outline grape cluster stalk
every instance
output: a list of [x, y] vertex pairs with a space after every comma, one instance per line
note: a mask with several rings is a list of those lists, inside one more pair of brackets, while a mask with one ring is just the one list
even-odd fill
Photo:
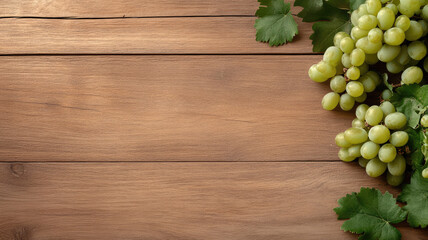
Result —
[[[352, 122], [352, 127], [336, 135], [335, 142], [340, 148], [338, 155], [341, 160], [348, 162], [358, 159], [359, 164], [365, 168], [367, 174], [372, 177], [378, 177], [387, 172], [387, 181], [390, 185], [397, 186], [403, 182], [407, 163], [404, 156], [409, 150], [406, 145], [409, 140], [409, 136], [405, 130], [407, 126], [407, 119], [405, 114], [397, 112], [393, 104], [388, 101], [394, 93], [385, 86], [378, 72], [372, 70], [372, 65], [384, 63], [387, 72], [399, 76], [399, 85], [423, 84], [428, 70], [427, 43], [426, 36], [428, 32], [428, 0], [368, 0], [356, 10], [351, 13], [351, 20], [353, 27], [350, 33], [340, 32], [334, 36], [334, 46], [329, 47], [325, 52], [321, 61], [311, 66], [308, 72], [310, 78], [316, 82], [325, 82], [330, 79], [330, 92], [323, 97], [321, 104], [325, 110], [333, 110], [339, 107], [346, 112], [355, 109], [356, 118]], [[370, 106], [366, 104], [368, 95], [380, 89], [384, 89], [380, 93], [380, 104]], [[428, 128], [428, 114], [421, 118], [421, 126]], [[428, 179], [428, 169], [424, 169], [422, 176]]]

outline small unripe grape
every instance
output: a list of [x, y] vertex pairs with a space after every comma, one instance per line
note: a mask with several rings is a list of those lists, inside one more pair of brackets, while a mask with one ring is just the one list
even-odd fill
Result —
[[368, 136], [367, 131], [361, 128], [356, 128], [352, 127], [352, 128], [347, 129], [344, 133], [345, 140], [348, 142], [352, 144], [359, 144], [363, 143], [368, 140]]
[[388, 128], [382, 125], [376, 125], [369, 130], [369, 134], [368, 135], [370, 140], [374, 142], [374, 143], [381, 144], [385, 143], [389, 140], [390, 136], [390, 132]]
[[390, 114], [385, 117], [385, 126], [392, 130], [399, 130], [405, 127], [407, 123], [407, 119], [405, 115], [403, 113], [399, 112], [395, 112]]
[[397, 155], [393, 161], [388, 163], [387, 165], [389, 173], [390, 173], [395, 176], [398, 176], [403, 175], [406, 169], [406, 162], [405, 158], [401, 155]]
[[378, 158], [374, 158], [369, 161], [366, 166], [366, 173], [371, 177], [378, 177], [380, 176], [386, 171], [387, 165], [379, 160]]
[[382, 109], [378, 106], [374, 106], [371, 106], [367, 111], [365, 115], [365, 119], [368, 124], [372, 126], [374, 126], [380, 123], [383, 119], [383, 113]]

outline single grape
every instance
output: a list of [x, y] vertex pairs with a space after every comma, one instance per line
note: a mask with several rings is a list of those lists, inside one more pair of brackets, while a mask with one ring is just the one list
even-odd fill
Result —
[[365, 115], [367, 111], [369, 108], [370, 107], [366, 104], [360, 104], [356, 109], [355, 116], [356, 114], [357, 119], [362, 120], [360, 121], [365, 121]]
[[423, 42], [419, 41], [415, 41], [411, 43], [410, 43], [408, 47], [408, 53], [411, 58], [417, 60], [421, 60], [426, 56], [427, 52], [427, 48], [425, 44]]
[[423, 33], [423, 28], [421, 24], [416, 21], [412, 20], [411, 19], [409, 28], [405, 33], [405, 39], [409, 41], [415, 41], [422, 37]]
[[378, 52], [381, 48], [382, 46], [382, 42], [376, 42], [378, 43], [370, 42], [368, 39], [368, 37], [364, 37], [356, 41], [356, 47], [361, 49], [367, 54], [374, 54]]
[[365, 58], [365, 62], [370, 65], [376, 64], [379, 60], [377, 57], [377, 54], [366, 54], [365, 56], [366, 56]]
[[356, 158], [361, 157], [360, 149], [361, 149], [362, 144], [358, 144], [356, 145], [352, 145], [352, 146], [348, 148], [348, 153], [350, 157]]
[[341, 61], [340, 60], [336, 67], [336, 75], [340, 75], [344, 74], [344, 67]]
[[350, 54], [354, 48], [354, 42], [350, 37], [346, 37], [342, 39], [340, 43], [340, 49], [345, 53]]
[[350, 68], [352, 66], [351, 61], [350, 54], [346, 54], [346, 53], [342, 55], [342, 61], [341, 61], [343, 66], [346, 68]]
[[400, 46], [393, 46], [386, 44], [382, 46], [382, 47], [377, 54], [378, 59], [383, 62], [390, 62], [393, 60], [400, 54], [401, 48]]
[[366, 3], [367, 7], [367, 11], [368, 13], [373, 15], [377, 15], [380, 10], [381, 10], [382, 6], [380, 0], [367, 0]]
[[334, 66], [324, 61], [320, 61], [316, 66], [316, 68], [320, 73], [325, 74], [325, 75], [327, 78], [331, 78], [331, 77], [335, 76], [336, 72], [336, 70]]
[[366, 75], [371, 78], [376, 82], [376, 86], [380, 85], [381, 84], [381, 80], [379, 76], [376, 72], [372, 71], [370, 71], [365, 74]]
[[355, 49], [350, 53], [351, 63], [352, 65], [357, 67], [362, 65], [364, 63], [365, 59], [365, 54], [363, 50], [359, 49]]
[[334, 109], [338, 105], [340, 100], [340, 96], [339, 94], [334, 92], [330, 92], [325, 95], [322, 100], [322, 107], [326, 110], [330, 110], [330, 111]]
[[336, 66], [341, 60], [343, 54], [341, 50], [338, 47], [332, 46], [328, 48], [327, 49], [324, 54], [323, 59], [326, 62], [334, 66]]
[[350, 81], [346, 86], [346, 91], [349, 95], [353, 97], [357, 97], [361, 96], [364, 92], [364, 87], [362, 83], [358, 81]]
[[426, 36], [428, 33], [428, 24], [426, 20], [418, 20], [418, 23], [422, 26], [423, 32], [422, 37]]
[[311, 66], [308, 72], [309, 77], [314, 81], [317, 82], [325, 82], [328, 78], [326, 75], [320, 72], [316, 69], [316, 64]]
[[358, 21], [358, 27], [364, 30], [368, 30], [368, 31], [376, 27], [378, 23], [378, 19], [375, 16], [371, 15], [363, 15], [365, 16], [361, 16]]
[[366, 37], [368, 35], [369, 31], [365, 30], [362, 29], [357, 26], [356, 26], [352, 28], [351, 33], [351, 38], [356, 41], [357, 40], [363, 37]]
[[401, 65], [405, 65], [408, 64], [411, 59], [408, 52], [408, 48], [407, 45], [402, 45], [401, 48], [400, 53], [395, 60]]
[[339, 75], [334, 77], [333, 77], [330, 82], [330, 86], [331, 90], [337, 93], [341, 93], [345, 91], [346, 89], [346, 80], [343, 76]]
[[371, 159], [376, 157], [378, 154], [380, 147], [379, 145], [371, 141], [366, 141], [361, 147], [360, 152], [362, 156], [363, 157], [367, 159]]
[[348, 142], [345, 138], [345, 134], [346, 133], [342, 132], [338, 134], [337, 134], [335, 138], [335, 142], [338, 147], [345, 148], [349, 148], [352, 144]]
[[425, 168], [422, 172], [422, 174], [423, 178], [428, 179], [428, 168]]
[[361, 128], [365, 128], [365, 122], [360, 120], [357, 118], [355, 118], [352, 122], [352, 127]]
[[369, 66], [368, 64], [364, 62], [360, 67], [359, 65], [360, 75], [362, 75], [366, 74], [369, 70]]
[[354, 107], [355, 103], [355, 99], [351, 96], [348, 94], [346, 93], [341, 95], [339, 104], [342, 110], [347, 111], [351, 110]]
[[377, 14], [378, 24], [379, 28], [383, 30], [386, 30], [392, 27], [394, 23], [395, 19], [395, 15], [393, 11], [389, 8], [385, 7], [381, 9], [380, 10]]
[[400, 13], [404, 15], [405, 15], [410, 18], [413, 17], [414, 14], [414, 10], [413, 12], [410, 8], [403, 7], [402, 3], [401, 5], [400, 3], [397, 7]]
[[395, 112], [390, 114], [385, 117], [385, 126], [392, 130], [399, 130], [405, 127], [407, 123], [407, 119], [405, 115], [403, 113], [399, 112]]
[[374, 79], [369, 77], [370, 76], [365, 75], [360, 78], [360, 82], [363, 84], [364, 88], [364, 92], [365, 92], [369, 93], [374, 91], [376, 88], [376, 83]]
[[394, 26], [400, 28], [404, 31], [407, 31], [409, 29], [410, 25], [410, 21], [409, 17], [408, 17], [405, 15], [401, 15], [399, 16], [398, 16], [395, 22]]
[[[383, 38], [383, 31], [381, 29], [377, 28], [374, 28], [370, 30], [367, 35], [366, 35], [369, 41], [375, 43], [382, 42]], [[366, 36], [361, 36], [364, 37]]]
[[369, 14], [367, 8], [367, 4], [364, 3], [360, 5], [358, 9], [358, 12], [360, 16], [366, 15]]
[[369, 161], [369, 160], [362, 157], [359, 157], [358, 162], [361, 167], [365, 168], [367, 164]]
[[350, 80], [355, 80], [359, 79], [360, 75], [360, 71], [358, 67], [353, 66], [351, 67], [347, 70], [346, 75]]
[[366, 101], [367, 97], [367, 93], [364, 92], [361, 96], [354, 98], [357, 103], [362, 103]]
[[390, 130], [386, 127], [382, 125], [376, 125], [369, 130], [369, 134], [368, 135], [370, 140], [374, 142], [374, 143], [381, 144], [385, 143], [389, 140], [390, 136]]
[[385, 7], [390, 8], [394, 13], [396, 16], [398, 13], [398, 9], [396, 5], [392, 3], [389, 3], [385, 5]]
[[365, 115], [365, 119], [368, 124], [372, 126], [374, 126], [380, 123], [383, 119], [383, 113], [382, 109], [378, 106], [374, 105], [375, 106], [371, 106], [367, 111]]
[[401, 78], [403, 84], [410, 84], [419, 83], [422, 81], [423, 75], [422, 69], [416, 66], [413, 66], [408, 68], [402, 73]]
[[339, 159], [340, 159], [345, 162], [350, 162], [354, 160], [355, 158], [349, 155], [348, 149], [346, 148], [341, 148], [338, 153], [338, 155]]
[[394, 60], [390, 62], [387, 62], [386, 64], [387, 70], [391, 73], [397, 74], [398, 73], [402, 72], [404, 70], [404, 66], [399, 63], [397, 62], [399, 61]]
[[400, 4], [402, 7], [403, 8], [410, 10], [408, 11], [412, 11], [414, 12], [418, 10], [419, 8], [420, 10], [420, 4], [419, 0], [400, 0]]
[[[358, 10], [356, 10], [352, 12], [351, 15], [351, 22], [354, 26], [358, 25], [358, 20], [360, 17]], [[351, 32], [351, 38], [352, 36], [352, 30]]]
[[367, 163], [366, 168], [366, 173], [371, 177], [378, 177], [380, 176], [386, 171], [387, 165], [379, 160], [378, 158], [373, 158]]
[[361, 128], [357, 128], [351, 127], [344, 132], [344, 136], [346, 141], [352, 144], [358, 144], [363, 143], [368, 140], [368, 136], [367, 131]]
[[346, 37], [351, 37], [345, 32], [339, 32], [335, 34], [334, 39], [334, 46], [338, 47], [339, 49], [340, 47], [340, 43], [342, 39]]
[[426, 115], [422, 116], [420, 123], [422, 127], [427, 128], [428, 128], [428, 114], [424, 114]]
[[396, 147], [389, 143], [388, 144], [384, 144], [379, 150], [378, 156], [381, 161], [387, 163], [391, 162], [396, 158], [397, 154]]
[[400, 28], [396, 27], [395, 27], [388, 29], [384, 34], [384, 39], [385, 43], [390, 45], [395, 46], [401, 45], [404, 41], [406, 36], [404, 31]]
[[380, 107], [382, 110], [384, 114], [384, 117], [390, 114], [395, 112], [396, 111], [394, 106], [391, 102], [387, 101], [384, 101], [380, 106]]
[[389, 100], [392, 96], [392, 92], [388, 89], [384, 89], [386, 90], [382, 91], [381, 96], [383, 100]]
[[397, 131], [393, 133], [392, 133], [389, 141], [390, 141], [391, 145], [392, 144], [396, 147], [401, 147], [406, 145], [409, 139], [409, 135], [404, 131]]
[[392, 175], [397, 176], [403, 175], [406, 169], [406, 162], [405, 158], [401, 155], [397, 155], [393, 161], [388, 163], [387, 165], [389, 173]]
[[394, 176], [388, 172], [387, 175], [387, 183], [392, 186], [396, 187], [400, 185], [404, 180], [404, 175], [396, 176]]
[[425, 5], [423, 8], [422, 12], [422, 16], [424, 20], [428, 21], [428, 5]]

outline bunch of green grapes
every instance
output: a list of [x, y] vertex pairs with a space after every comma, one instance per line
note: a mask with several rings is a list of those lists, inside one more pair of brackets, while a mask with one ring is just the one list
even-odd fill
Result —
[[[423, 70], [428, 73], [428, 62], [425, 38], [428, 32], [428, 6], [426, 0], [368, 0], [351, 14], [351, 20], [354, 26], [350, 34], [343, 32], [337, 33], [334, 38], [334, 46], [329, 47], [324, 54], [322, 61], [310, 67], [308, 74], [311, 79], [316, 82], [324, 82], [330, 79], [330, 87], [332, 92], [326, 94], [322, 100], [322, 107], [327, 110], [332, 110], [339, 106], [343, 110], [348, 111], [352, 109], [356, 103], [361, 103], [365, 101], [368, 93], [372, 92], [382, 83], [377, 73], [369, 70], [370, 66], [379, 62], [384, 62], [388, 71], [396, 74], [401, 73], [401, 84], [408, 84], [421, 83], [424, 74]], [[417, 65], [422, 61], [422, 67]]]
[[358, 159], [359, 164], [366, 169], [366, 173], [372, 177], [378, 177], [387, 171], [387, 181], [390, 185], [397, 186], [403, 181], [406, 168], [406, 160], [402, 155], [405, 151], [401, 149], [407, 144], [409, 137], [408, 133], [403, 131], [407, 124], [407, 117], [402, 113], [395, 111], [395, 107], [389, 101], [385, 101], [379, 106], [374, 105], [370, 106], [363, 104], [359, 105], [356, 110], [356, 119], [353, 120], [352, 127], [338, 134], [335, 139], [337, 145], [341, 148], [338, 154], [339, 158], [347, 163]]

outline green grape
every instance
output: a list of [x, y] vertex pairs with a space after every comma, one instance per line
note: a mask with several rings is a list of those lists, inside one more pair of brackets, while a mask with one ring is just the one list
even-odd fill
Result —
[[400, 185], [404, 180], [404, 175], [396, 176], [394, 176], [388, 172], [387, 175], [387, 183], [392, 186], [396, 187]]
[[341, 50], [338, 47], [332, 46], [328, 48], [327, 49], [324, 54], [323, 59], [326, 62], [334, 66], [335, 66], [341, 61], [342, 55], [343, 54]]
[[386, 171], [387, 165], [379, 160], [378, 158], [373, 158], [367, 163], [366, 168], [366, 173], [371, 177], [378, 177], [380, 176]]
[[378, 154], [380, 147], [379, 145], [371, 141], [366, 141], [361, 147], [360, 152], [362, 156], [363, 157], [367, 159], [371, 159], [375, 158]]
[[365, 4], [361, 4], [358, 9], [358, 12], [360, 16], [366, 15], [369, 14], [367, 9], [367, 5], [364, 3]]
[[325, 74], [320, 73], [316, 68], [316, 64], [311, 66], [308, 72], [309, 76], [313, 81], [318, 82], [323, 82], [327, 80], [329, 78], [325, 76]]
[[404, 6], [400, 4], [396, 7], [398, 7], [398, 9], [401, 14], [405, 15], [410, 18], [414, 15], [414, 11], [411, 10], [411, 9], [403, 7]]
[[397, 154], [396, 147], [389, 143], [388, 144], [384, 144], [379, 150], [378, 156], [381, 161], [387, 163], [391, 162], [396, 158]]
[[375, 143], [380, 144], [386, 143], [389, 140], [390, 136], [390, 132], [388, 128], [382, 125], [376, 125], [369, 130], [369, 134], [368, 135], [370, 140]]
[[376, 86], [380, 85], [382, 83], [380, 78], [378, 74], [377, 73], [373, 71], [370, 71], [365, 74], [366, 75], [370, 78], [371, 78], [376, 82]]
[[428, 114], [424, 114], [426, 115], [422, 116], [420, 123], [420, 124], [423, 126], [421, 127], [428, 128]]
[[316, 68], [320, 73], [324, 74], [329, 78], [335, 76], [336, 72], [336, 70], [334, 66], [324, 61], [320, 61], [316, 66]]
[[[383, 31], [381, 29], [377, 28], [374, 28], [370, 30], [367, 35], [366, 35], [369, 41], [375, 43], [382, 42], [383, 38]], [[364, 37], [363, 35], [362, 37]]]
[[378, 59], [383, 62], [390, 62], [392, 61], [400, 54], [401, 48], [400, 46], [393, 46], [386, 44], [382, 46], [382, 47], [377, 54]]
[[351, 37], [345, 32], [339, 32], [335, 34], [334, 38], [333, 42], [334, 40], [334, 46], [338, 47], [339, 49], [340, 47], [340, 43], [342, 39], [346, 37]]
[[416, 21], [412, 20], [411, 19], [409, 28], [405, 33], [405, 39], [409, 41], [415, 41], [422, 37], [423, 33], [423, 28], [421, 24]]
[[428, 58], [425, 58], [423, 65], [423, 67], [426, 73], [427, 71], [428, 73]]
[[345, 134], [346, 133], [342, 132], [338, 134], [337, 134], [335, 138], [335, 142], [338, 147], [345, 148], [349, 148], [352, 144], [348, 142], [345, 138]]
[[362, 144], [358, 144], [356, 145], [352, 145], [352, 146], [348, 148], [348, 153], [350, 157], [356, 158], [361, 157], [360, 149], [361, 149]]
[[393, 46], [397, 46], [402, 44], [404, 42], [405, 38], [405, 33], [402, 29], [397, 27], [395, 27], [388, 29], [384, 34], [384, 39], [385, 43]]
[[340, 43], [340, 49], [345, 53], [350, 54], [354, 48], [354, 42], [350, 37], [346, 37], [342, 39]]
[[384, 114], [384, 116], [386, 116], [390, 114], [395, 112], [396, 111], [394, 106], [391, 102], [387, 101], [384, 101], [380, 106], [380, 107], [382, 110]]
[[350, 80], [355, 80], [359, 79], [360, 75], [360, 71], [358, 67], [353, 66], [351, 67], [347, 70], [346, 75]]
[[404, 131], [397, 131], [393, 133], [392, 132], [390, 139], [390, 143], [394, 145], [396, 147], [402, 147], [406, 145], [409, 139], [409, 135]]
[[376, 64], [379, 60], [377, 57], [377, 54], [366, 54], [365, 56], [366, 56], [365, 58], [365, 62], [370, 65]]
[[401, 78], [403, 84], [410, 84], [419, 83], [422, 81], [423, 75], [422, 69], [416, 66], [413, 66], [408, 68], [402, 73]]
[[370, 107], [366, 104], [360, 104], [356, 109], [355, 116], [356, 114], [357, 119], [362, 120], [360, 121], [365, 121], [365, 115], [367, 111], [369, 108]]
[[339, 75], [333, 77], [330, 82], [330, 86], [331, 90], [337, 93], [341, 93], [345, 91], [346, 89], [346, 80], [343, 76]]
[[408, 52], [408, 48], [407, 45], [402, 45], [401, 48], [400, 53], [395, 60], [396, 60], [399, 64], [404, 66], [404, 65], [408, 64], [411, 59]]
[[366, 37], [367, 36], [369, 32], [366, 30], [364, 30], [360, 28], [357, 26], [355, 27], [353, 27], [351, 31], [351, 38], [356, 41], [357, 40], [363, 37]]
[[381, 10], [382, 6], [380, 0], [368, 0], [366, 1], [367, 9], [368, 13], [373, 15], [377, 15], [380, 10]]
[[361, 96], [364, 92], [364, 87], [362, 83], [358, 81], [350, 81], [346, 86], [346, 91], [349, 95], [353, 97], [357, 97]]
[[422, 12], [422, 16], [424, 20], [428, 21], [428, 5], [425, 5], [423, 8]]
[[387, 70], [391, 73], [397, 74], [398, 73], [402, 72], [404, 70], [404, 66], [399, 63], [395, 60], [394, 61], [388, 62], [386, 64]]
[[360, 120], [357, 118], [355, 118], [352, 122], [352, 127], [361, 128], [365, 128], [365, 122]]
[[351, 63], [352, 65], [357, 67], [362, 65], [364, 63], [365, 59], [365, 54], [363, 50], [359, 49], [355, 49], [350, 53]]
[[386, 30], [392, 27], [394, 23], [395, 19], [395, 15], [393, 11], [389, 8], [385, 7], [381, 9], [380, 10], [377, 14], [378, 24], [380, 29], [385, 30]]
[[376, 42], [378, 43], [372, 42], [371, 43], [368, 39], [368, 37], [364, 37], [356, 41], [356, 47], [361, 49], [367, 54], [374, 54], [378, 52], [382, 46], [382, 42]]
[[346, 148], [341, 148], [338, 153], [338, 155], [339, 159], [340, 159], [345, 162], [350, 162], [354, 160], [355, 158], [349, 155], [348, 149]]
[[346, 141], [352, 144], [359, 144], [364, 142], [367, 141], [368, 137], [367, 131], [361, 128], [357, 128], [351, 127], [344, 132], [344, 136]]
[[398, 9], [396, 5], [392, 3], [389, 3], [385, 5], [385, 7], [390, 8], [394, 13], [396, 16], [398, 13]]
[[357, 103], [361, 103], [365, 102], [365, 101], [367, 98], [367, 93], [364, 92], [361, 96], [354, 98]]
[[394, 26], [399, 28], [403, 30], [403, 31], [407, 31], [409, 29], [410, 25], [410, 21], [409, 17], [408, 17], [405, 15], [402, 15], [398, 16], [395, 22]]
[[413, 41], [415, 42], [410, 43], [408, 47], [408, 53], [411, 58], [415, 60], [421, 60], [426, 56], [427, 52], [427, 48], [425, 44], [423, 42], [419, 41]]
[[406, 169], [406, 162], [405, 158], [401, 155], [397, 155], [393, 161], [388, 163], [387, 165], [389, 173], [394, 176], [399, 176], [403, 175]]
[[364, 62], [360, 67], [359, 65], [360, 75], [366, 74], [369, 70], [369, 66], [368, 64]]
[[378, 106], [374, 105], [375, 106], [371, 106], [367, 111], [365, 115], [365, 119], [368, 124], [372, 126], [374, 126], [380, 123], [383, 119], [383, 113], [382, 109]]
[[393, 130], [399, 130], [405, 127], [407, 123], [407, 119], [405, 115], [403, 113], [399, 112], [395, 112], [390, 114], [385, 117], [385, 126], [390, 129]]
[[422, 174], [423, 178], [428, 179], [428, 168], [425, 168], [422, 172]]
[[403, 8], [410, 10], [408, 11], [412, 11], [414, 12], [418, 10], [419, 8], [420, 10], [420, 4], [419, 0], [400, 0], [400, 4], [402, 7]]
[[364, 30], [370, 30], [376, 27], [378, 23], [378, 19], [375, 16], [371, 15], [363, 15], [365, 16], [361, 16], [358, 21], [358, 27]]
[[364, 87], [364, 92], [365, 92], [369, 93], [374, 91], [376, 88], [376, 84], [375, 80], [371, 78], [366, 75], [363, 75], [360, 79], [360, 80]]
[[[356, 10], [352, 12], [351, 15], [351, 22], [354, 26], [358, 25], [358, 20], [360, 17], [358, 10]], [[352, 36], [352, 30], [351, 32], [351, 38]]]
[[422, 37], [426, 36], [428, 33], [428, 24], [426, 20], [419, 20], [418, 23], [422, 26], [423, 32]]
[[346, 54], [346, 53], [342, 55], [342, 61], [341, 61], [344, 67], [346, 68], [350, 68], [352, 66], [351, 61], [350, 54]]
[[341, 61], [340, 60], [336, 67], [336, 75], [342, 75], [344, 72], [344, 67]]
[[392, 96], [393, 95], [391, 91], [388, 89], [384, 89], [386, 90], [382, 91], [381, 96], [383, 100], [389, 100]]
[[358, 162], [361, 167], [365, 168], [367, 164], [369, 161], [369, 160], [362, 157], [359, 157]]
[[411, 59], [407, 65], [404, 67], [409, 67], [418, 65], [419, 61], [417, 60]]
[[322, 101], [321, 105], [322, 104], [323, 109], [328, 110], [333, 110], [338, 104], [340, 100], [340, 96], [339, 94], [334, 92], [329, 92], [331, 93], [327, 93], [323, 98]]
[[354, 107], [355, 103], [355, 99], [351, 96], [348, 94], [346, 93], [341, 95], [339, 104], [342, 110], [347, 111], [351, 110]]

